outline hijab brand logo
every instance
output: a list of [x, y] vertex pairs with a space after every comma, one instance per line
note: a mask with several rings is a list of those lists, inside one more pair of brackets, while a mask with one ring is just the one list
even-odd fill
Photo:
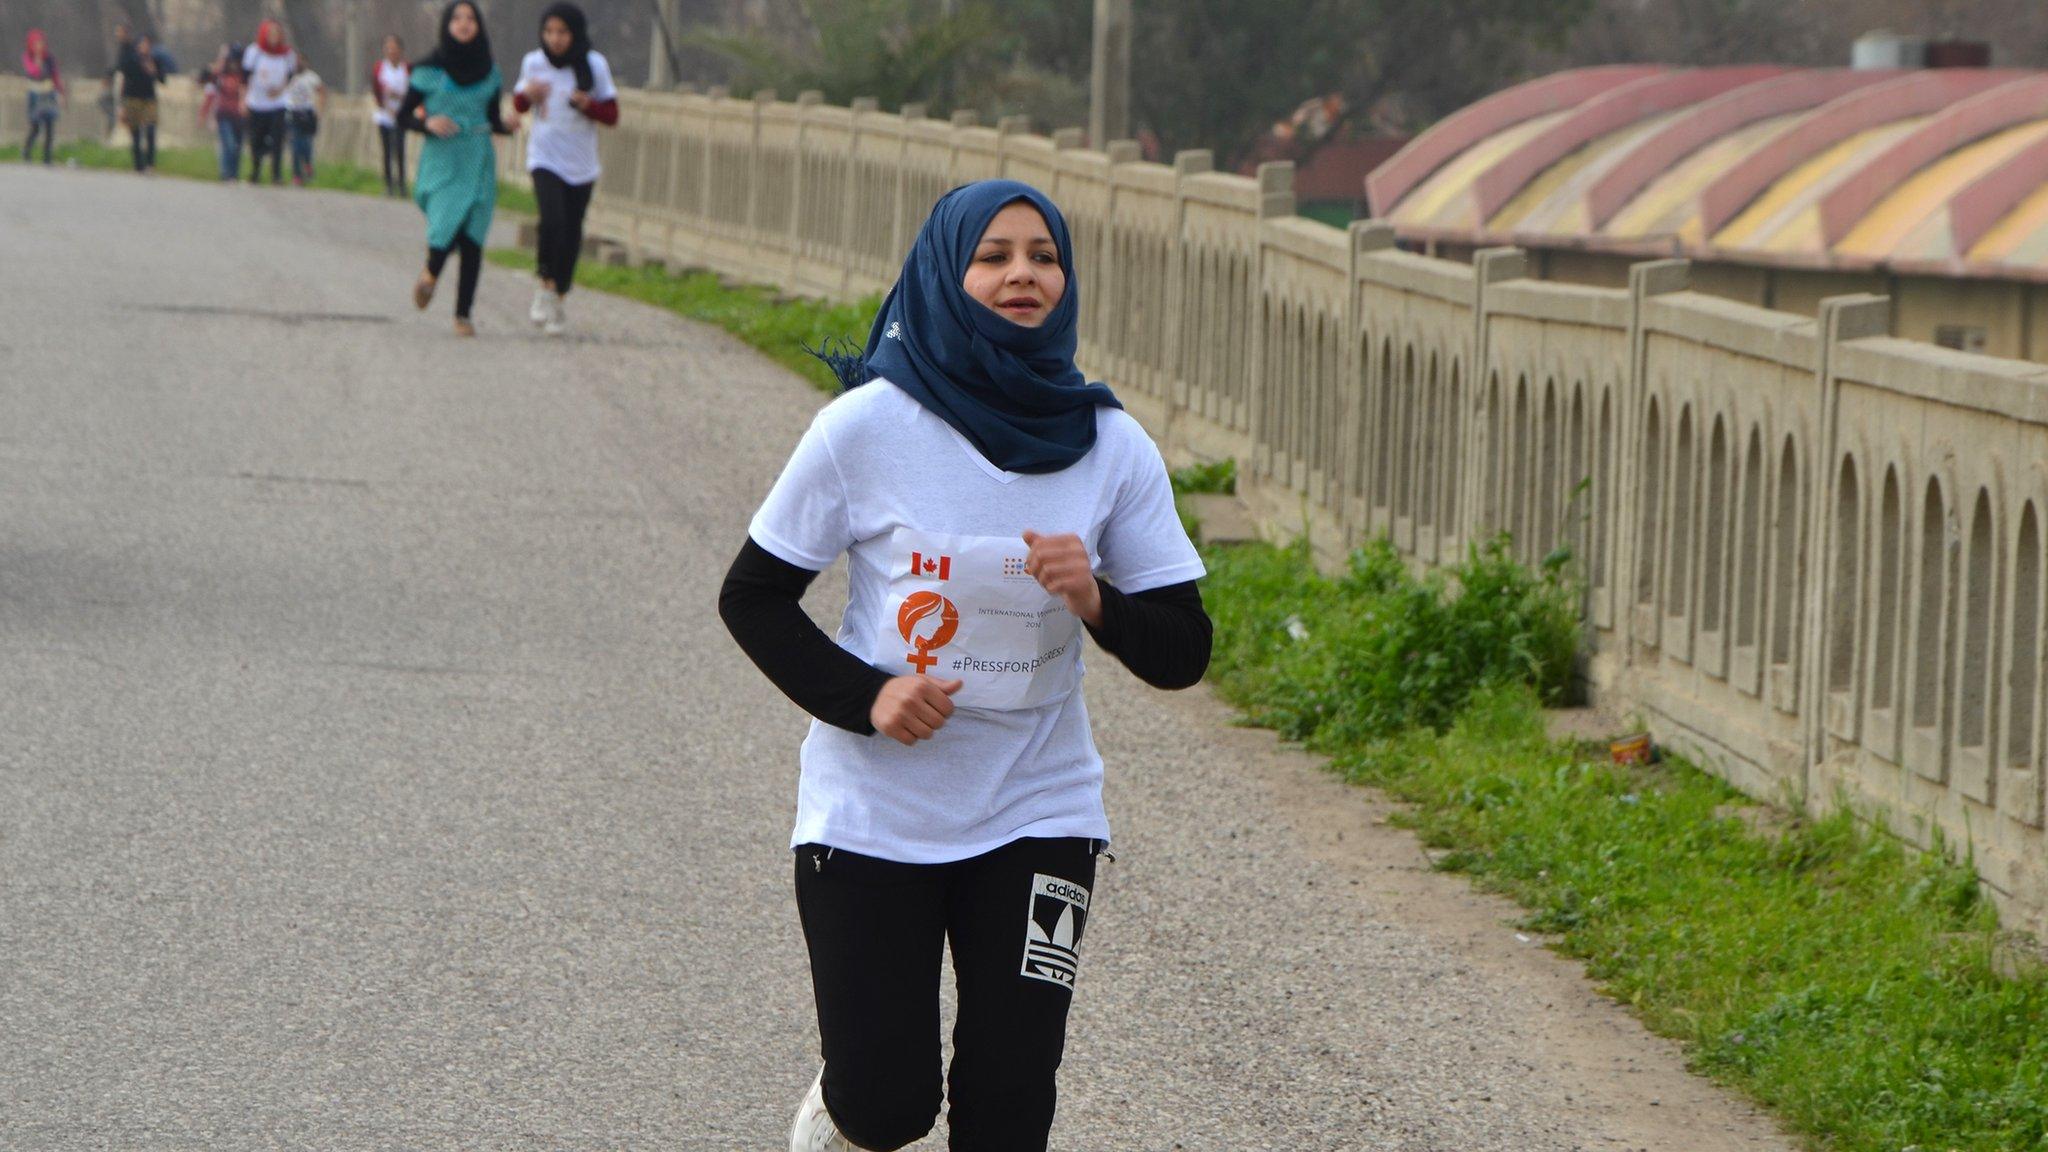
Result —
[[[914, 648], [905, 658], [922, 675], [939, 660], [929, 653], [948, 644], [957, 631], [959, 620], [957, 608], [938, 592], [923, 590], [909, 594], [898, 611], [898, 629], [904, 640]], [[937, 622], [928, 634], [920, 635], [919, 628], [928, 621]]]
[[941, 581], [950, 580], [950, 557], [943, 555], [932, 557], [913, 550], [911, 555], [910, 576], [934, 576]]

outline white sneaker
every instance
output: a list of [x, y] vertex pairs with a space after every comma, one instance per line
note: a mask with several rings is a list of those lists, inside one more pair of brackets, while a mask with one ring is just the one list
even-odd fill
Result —
[[556, 295], [545, 288], [536, 288], [529, 314], [530, 321], [536, 327], [543, 326], [552, 320], [556, 313], [555, 303]]
[[790, 1152], [859, 1152], [838, 1130], [825, 1106], [822, 1090], [822, 1067], [818, 1076], [800, 1104], [792, 1127]]
[[549, 293], [550, 300], [549, 315], [544, 323], [544, 333], [549, 336], [560, 336], [565, 333], [567, 325], [566, 311], [561, 297]]

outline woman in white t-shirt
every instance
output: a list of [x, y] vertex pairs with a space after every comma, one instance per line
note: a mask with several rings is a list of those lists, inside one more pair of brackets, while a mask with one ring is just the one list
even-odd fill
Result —
[[266, 19], [260, 23], [255, 41], [245, 50], [242, 62], [246, 85], [245, 103], [251, 160], [250, 183], [259, 183], [262, 164], [267, 155], [271, 160], [273, 184], [282, 184], [286, 135], [287, 89], [298, 67], [298, 58], [287, 42], [282, 23]]
[[514, 91], [515, 108], [532, 113], [527, 144], [527, 163], [539, 211], [536, 291], [529, 318], [552, 335], [559, 335], [567, 325], [563, 298], [570, 292], [583, 236], [584, 221], [601, 169], [597, 136], [598, 125], [615, 126], [618, 120], [617, 93], [607, 59], [590, 45], [586, 16], [575, 3], [552, 3], [541, 15], [540, 48], [525, 55]]
[[393, 33], [385, 38], [382, 57], [372, 69], [373, 118], [380, 135], [383, 175], [387, 197], [404, 197], [407, 193], [405, 130], [397, 122], [396, 115], [409, 87], [411, 69], [404, 56], [403, 41]]
[[[1105, 385], [1088, 383], [1074, 366], [1078, 309], [1070, 238], [1058, 208], [1027, 184], [988, 180], [947, 193], [924, 226], [860, 356], [829, 357], [849, 388], [819, 413], [759, 511], [721, 592], [720, 612], [744, 652], [815, 720], [803, 745], [794, 846], [797, 900], [811, 961], [824, 1067], [797, 1111], [792, 1150], [897, 1149], [924, 1136], [948, 1095], [951, 1148], [1042, 1152], [1053, 1120], [1055, 1085], [1096, 862], [1111, 836], [1101, 800], [1102, 772], [1081, 690], [1082, 630], [1151, 685], [1176, 689], [1198, 682], [1208, 662], [1211, 628], [1195, 584], [1204, 567], [1178, 520], [1160, 453]], [[798, 602], [804, 588], [842, 553], [848, 556], [849, 600], [835, 642], [813, 624]], [[939, 958], [950, 940], [959, 996], [948, 1094], [940, 1088]]]

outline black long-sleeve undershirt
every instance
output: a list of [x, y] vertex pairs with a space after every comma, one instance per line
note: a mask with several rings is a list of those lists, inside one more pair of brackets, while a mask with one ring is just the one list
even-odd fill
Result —
[[[397, 122], [402, 129], [423, 134], [431, 134], [426, 126], [426, 118], [418, 115], [418, 110], [423, 108], [425, 93], [419, 89], [409, 87], [396, 114]], [[511, 135], [511, 130], [503, 124], [500, 106], [501, 89], [495, 89], [486, 104], [490, 124], [494, 135]]]
[[[819, 573], [782, 560], [748, 538], [729, 570], [719, 595], [720, 616], [739, 645], [775, 686], [806, 712], [824, 722], [865, 736], [875, 732], [870, 716], [874, 700], [892, 676], [842, 648], [823, 632], [802, 608], [800, 597]], [[1103, 605], [1103, 624], [1087, 629], [1099, 645], [1147, 683], [1169, 690], [1197, 684], [1207, 667], [1213, 630], [1194, 581], [1127, 594], [1098, 579]]]
[[831, 725], [866, 736], [875, 732], [870, 713], [874, 700], [891, 676], [838, 645], [817, 626], [800, 604], [801, 596], [819, 573], [787, 562], [762, 548], [749, 537], [728, 572], [719, 595], [720, 616], [744, 652], [780, 690], [807, 713]]

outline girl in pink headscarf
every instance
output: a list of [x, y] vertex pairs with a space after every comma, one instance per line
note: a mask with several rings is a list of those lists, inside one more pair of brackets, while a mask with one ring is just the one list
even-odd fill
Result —
[[52, 148], [54, 141], [54, 127], [65, 99], [65, 90], [56, 60], [49, 50], [45, 34], [40, 29], [31, 29], [27, 34], [22, 64], [29, 82], [28, 109], [29, 133], [23, 148], [23, 161], [29, 161], [39, 134], [43, 144], [43, 163], [48, 166], [52, 161]]

